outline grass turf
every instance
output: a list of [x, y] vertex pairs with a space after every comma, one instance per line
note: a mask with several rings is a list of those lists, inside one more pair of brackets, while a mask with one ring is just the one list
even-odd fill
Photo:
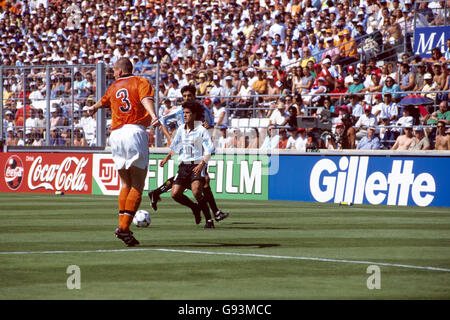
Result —
[[[359, 205], [342, 207], [335, 204], [323, 204], [290, 202], [218, 200], [219, 207], [230, 213], [230, 217], [216, 225], [216, 230], [204, 230], [194, 223], [194, 218], [188, 210], [167, 197], [160, 202], [158, 212], [153, 212], [146, 197], [141, 206], [152, 214], [152, 223], [149, 228], [141, 229], [133, 228], [136, 237], [142, 244], [131, 251], [112, 235], [117, 222], [117, 197], [68, 195], [1, 193], [0, 198], [0, 222], [2, 229], [0, 236], [0, 299], [255, 299], [450, 299], [450, 215], [447, 208], [392, 207]], [[369, 277], [367, 266], [378, 263], [381, 273], [381, 289], [368, 290], [366, 283]], [[81, 290], [69, 290], [66, 283], [70, 275], [66, 271], [69, 265], [79, 266], [81, 273]], [[423, 269], [413, 267], [431, 267], [444, 268], [449, 271]]]

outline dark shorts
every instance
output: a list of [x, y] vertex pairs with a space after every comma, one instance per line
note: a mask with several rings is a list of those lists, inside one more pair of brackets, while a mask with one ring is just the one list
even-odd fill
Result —
[[182, 186], [186, 188], [190, 188], [191, 187], [191, 183], [196, 180], [204, 181], [206, 173], [206, 165], [203, 169], [199, 174], [194, 174], [193, 169], [199, 164], [189, 164], [181, 163], [179, 166], [178, 171], [175, 177], [173, 184], [177, 184]]

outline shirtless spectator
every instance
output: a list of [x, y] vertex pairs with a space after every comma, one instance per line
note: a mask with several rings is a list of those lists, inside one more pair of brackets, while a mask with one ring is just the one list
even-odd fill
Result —
[[395, 144], [392, 146], [391, 150], [408, 150], [414, 138], [413, 133], [413, 129], [412, 125], [410, 125], [404, 128], [404, 134], [399, 136], [396, 140]]
[[446, 129], [446, 125], [444, 121], [440, 120], [439, 119], [437, 126], [437, 133], [435, 141], [435, 150], [450, 150], [450, 135], [447, 129], [447, 132]]

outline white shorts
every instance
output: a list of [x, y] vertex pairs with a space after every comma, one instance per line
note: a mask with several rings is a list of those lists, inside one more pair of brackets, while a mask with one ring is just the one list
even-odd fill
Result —
[[127, 124], [120, 128], [112, 131], [110, 137], [110, 142], [113, 160], [117, 170], [124, 169], [128, 169], [133, 166], [143, 169], [147, 168], [149, 161], [149, 137], [143, 126], [131, 124]]

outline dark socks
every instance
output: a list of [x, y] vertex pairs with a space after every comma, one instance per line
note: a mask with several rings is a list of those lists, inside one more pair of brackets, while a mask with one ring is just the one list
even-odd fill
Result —
[[169, 178], [166, 182], [156, 189], [155, 190], [154, 192], [157, 192], [159, 194], [165, 193], [171, 189], [173, 185], [174, 177]]
[[196, 208], [196, 204], [187, 197], [186, 195], [182, 194], [180, 195], [176, 195], [178, 196], [173, 197], [174, 200], [179, 203], [190, 208], [190, 209], [194, 211]]
[[215, 199], [212, 193], [212, 191], [210, 187], [207, 187], [203, 189], [203, 194], [205, 199], [209, 205], [209, 206], [214, 214], [215, 213], [219, 210], [216, 203]]
[[199, 198], [201, 199], [197, 199], [197, 202], [203, 213], [205, 217], [206, 221], [211, 220], [211, 216], [207, 201], [206, 200], [204, 197]]

